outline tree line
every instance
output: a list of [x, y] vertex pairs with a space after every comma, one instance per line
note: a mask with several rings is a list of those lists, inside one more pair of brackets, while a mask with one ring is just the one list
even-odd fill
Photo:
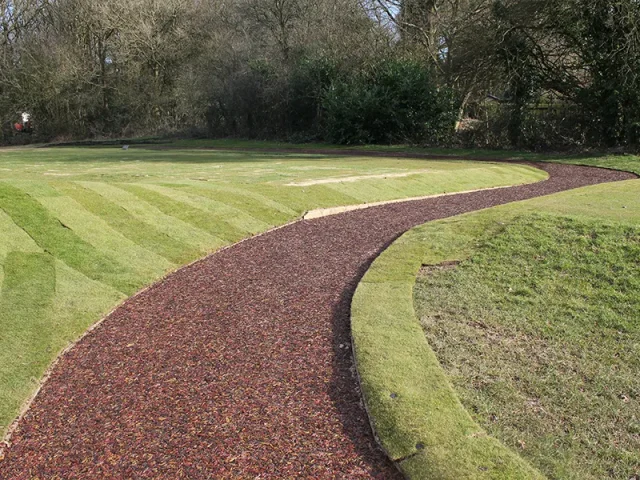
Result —
[[109, 0], [0, 0], [0, 143], [17, 140], [11, 125], [25, 111], [32, 115], [35, 135], [40, 139], [67, 139], [167, 134], [219, 137], [228, 136], [304, 141], [320, 140], [346, 144], [375, 143], [463, 144], [473, 146], [530, 148], [635, 147], [640, 143], [640, 2], [636, 0]]

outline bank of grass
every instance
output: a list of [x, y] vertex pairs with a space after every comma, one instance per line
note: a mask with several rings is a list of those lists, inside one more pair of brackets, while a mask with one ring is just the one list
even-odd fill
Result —
[[[118, 147], [36, 148], [0, 149], [0, 368], [0, 437], [33, 391], [47, 367], [59, 352], [123, 299], [171, 271], [235, 241], [299, 218], [307, 210], [328, 207], [543, 180], [546, 174], [528, 167], [460, 162], [322, 155], [198, 150], [187, 144], [171, 151], [160, 151], [137, 145], [126, 151]], [[297, 187], [289, 183], [362, 176], [361, 181]], [[399, 173], [410, 173], [405, 177], [393, 177]]]
[[632, 478], [640, 473], [640, 381], [638, 376], [640, 332], [640, 184], [639, 180], [585, 188], [431, 223], [408, 232], [377, 260], [358, 288], [353, 305], [353, 332], [359, 369], [368, 406], [382, 444], [410, 478], [535, 478], [543, 474], [551, 478]]

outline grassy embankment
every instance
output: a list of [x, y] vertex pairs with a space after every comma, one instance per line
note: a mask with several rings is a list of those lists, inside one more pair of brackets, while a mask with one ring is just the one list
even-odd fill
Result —
[[[407, 233], [376, 261], [358, 288], [353, 307], [354, 337], [363, 386], [378, 434], [389, 453], [412, 478], [534, 478], [543, 475], [553, 478], [632, 478], [640, 473], [640, 381], [637, 372], [640, 366], [640, 184], [637, 180], [591, 187], [426, 224]], [[640, 165], [623, 158], [619, 166], [640, 172]]]

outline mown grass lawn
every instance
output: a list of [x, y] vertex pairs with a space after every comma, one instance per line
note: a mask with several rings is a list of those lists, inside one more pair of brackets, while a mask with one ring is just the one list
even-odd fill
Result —
[[415, 306], [428, 340], [461, 401], [475, 420], [491, 435], [513, 449], [550, 478], [575, 479], [628, 479], [640, 476], [640, 270], [640, 188], [638, 180], [618, 184], [595, 186], [422, 226], [416, 234], [421, 240], [427, 266], [450, 260], [462, 261], [456, 268], [424, 267], [415, 288]]
[[0, 436], [15, 417], [24, 401], [32, 394], [44, 372], [61, 350], [122, 300], [171, 271], [231, 243], [300, 217], [306, 210], [537, 181], [546, 178], [542, 172], [523, 166], [417, 160], [226, 151], [216, 152], [190, 149], [187, 143], [180, 148], [166, 151], [138, 145], [126, 151], [116, 147], [40, 148], [0, 149], [0, 366]]
[[351, 146], [324, 144], [296, 144], [281, 142], [248, 141], [244, 140], [224, 139], [211, 140], [207, 139], [200, 140], [178, 140], [171, 143], [174, 147], [179, 146], [196, 146], [200, 148], [226, 148], [231, 149], [240, 148], [303, 151], [312, 148], [326, 150], [347, 151], [351, 150], [360, 151], [414, 153], [449, 157], [457, 159], [474, 159], [522, 161], [540, 161], [603, 167], [618, 170], [633, 172], [640, 175], [640, 156], [631, 154], [620, 155], [603, 153], [583, 154], [556, 154], [528, 152], [520, 152], [509, 150], [468, 149], [456, 148], [426, 148], [409, 145], [393, 145], [385, 146], [377, 145]]
[[419, 225], [401, 237], [375, 261], [358, 286], [352, 305], [352, 333], [361, 384], [372, 422], [385, 450], [409, 478], [476, 479], [588, 478], [636, 478], [640, 464], [638, 350], [640, 343], [638, 306], [640, 287], [640, 180], [588, 187]]

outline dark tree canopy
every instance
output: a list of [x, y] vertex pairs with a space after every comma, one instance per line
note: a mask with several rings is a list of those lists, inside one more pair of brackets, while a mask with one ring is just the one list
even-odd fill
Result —
[[640, 2], [633, 0], [259, 0], [126, 0], [0, 0], [0, 143], [20, 140], [12, 126], [24, 111], [31, 113], [37, 139], [125, 136], [161, 133], [350, 142], [411, 142], [429, 144], [461, 142], [473, 145], [528, 148], [635, 147], [640, 143]]

